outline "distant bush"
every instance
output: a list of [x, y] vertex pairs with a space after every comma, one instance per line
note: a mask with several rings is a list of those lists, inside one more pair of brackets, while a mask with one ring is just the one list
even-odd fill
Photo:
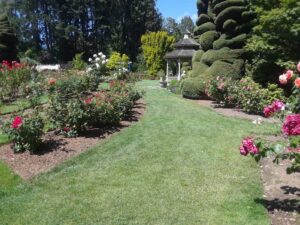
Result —
[[86, 64], [82, 58], [82, 57], [84, 53], [83, 52], [81, 53], [76, 54], [72, 62], [73, 68], [77, 70], [83, 70], [85, 69], [87, 64]]
[[193, 79], [189, 78], [182, 81], [181, 88], [182, 96], [186, 98], [194, 99], [198, 99], [203, 98], [207, 95], [205, 95], [205, 90], [206, 86], [205, 82], [200, 80], [201, 79]]

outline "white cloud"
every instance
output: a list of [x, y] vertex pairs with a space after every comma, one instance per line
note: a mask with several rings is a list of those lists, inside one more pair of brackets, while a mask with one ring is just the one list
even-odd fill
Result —
[[198, 17], [198, 15], [197, 14], [193, 14], [193, 16], [191, 13], [185, 12], [184, 14], [176, 19], [176, 22], [180, 23], [181, 19], [186, 16], [190, 16], [195, 23]]

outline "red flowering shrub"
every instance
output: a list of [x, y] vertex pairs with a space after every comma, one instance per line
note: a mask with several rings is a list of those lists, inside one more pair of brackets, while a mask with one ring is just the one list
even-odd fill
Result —
[[22, 88], [22, 87], [26, 85], [30, 79], [30, 68], [22, 64], [15, 62], [11, 63], [7, 61], [3, 61], [0, 65], [0, 97], [3, 101], [3, 99], [8, 99], [17, 97], [17, 96]]
[[21, 152], [25, 151], [36, 152], [42, 142], [41, 137], [43, 133], [43, 129], [44, 125], [43, 121], [41, 117], [35, 114], [32, 117], [28, 118], [24, 118], [20, 116], [17, 116], [10, 122], [5, 123], [3, 127], [4, 133], [6, 133], [12, 141], [13, 143], [12, 147], [15, 152]]

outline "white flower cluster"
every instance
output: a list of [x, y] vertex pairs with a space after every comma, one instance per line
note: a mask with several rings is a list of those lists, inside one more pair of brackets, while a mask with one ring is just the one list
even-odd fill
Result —
[[[88, 61], [94, 65], [97, 69], [101, 68], [103, 65], [107, 64], [109, 60], [105, 57], [107, 56], [101, 52], [97, 53], [99, 54], [95, 54], [94, 53], [93, 58], [89, 58], [89, 60]], [[92, 67], [88, 67], [87, 70], [87, 72], [91, 72], [93, 69]]]

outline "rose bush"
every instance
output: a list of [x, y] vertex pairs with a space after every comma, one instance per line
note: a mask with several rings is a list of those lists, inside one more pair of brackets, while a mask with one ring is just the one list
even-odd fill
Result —
[[[261, 159], [270, 155], [275, 155], [274, 163], [278, 163], [282, 160], [290, 160], [291, 164], [287, 169], [287, 173], [300, 172], [300, 120], [299, 107], [300, 85], [300, 79], [298, 76], [296, 79], [294, 71], [289, 70], [284, 74], [279, 76], [279, 80], [281, 84], [287, 84], [290, 82], [294, 81], [294, 85], [292, 97], [288, 99], [287, 105], [280, 101], [276, 101], [271, 105], [264, 107], [264, 113], [267, 117], [275, 115], [279, 113], [282, 114], [284, 119], [281, 128], [282, 133], [285, 139], [285, 144], [274, 144], [264, 143], [260, 140], [254, 141], [252, 138], [250, 143], [248, 138], [244, 139], [242, 143], [244, 147], [246, 142], [246, 148], [240, 148], [240, 154], [246, 156], [250, 152], [252, 157], [254, 157], [256, 161], [260, 161]], [[297, 66], [298, 71], [300, 74], [300, 62]], [[253, 146], [256, 146], [257, 150], [253, 152]], [[285, 110], [287, 106], [289, 110]]]
[[16, 98], [20, 93], [20, 92], [26, 85], [30, 80], [31, 71], [30, 68], [23, 64], [18, 63], [14, 61], [13, 62], [3, 61], [0, 65], [0, 99], [3, 100], [10, 100]]
[[3, 127], [3, 130], [5, 134], [7, 134], [12, 141], [12, 147], [15, 153], [16, 152], [23, 152], [28, 150], [29, 151], [33, 153], [33, 152], [37, 151], [42, 142], [41, 136], [42, 138], [44, 124], [42, 119], [39, 115], [35, 114], [34, 113], [32, 117], [26, 117], [17, 116], [11, 121], [5, 123]]
[[87, 72], [90, 82], [90, 89], [94, 91], [97, 90], [98, 86], [99, 85], [101, 81], [103, 81], [106, 76], [108, 75], [108, 71], [107, 66], [108, 60], [105, 55], [101, 52], [97, 53], [99, 54], [95, 54], [94, 53], [93, 58], [89, 58], [89, 62], [90, 64], [88, 68], [87, 67]]

